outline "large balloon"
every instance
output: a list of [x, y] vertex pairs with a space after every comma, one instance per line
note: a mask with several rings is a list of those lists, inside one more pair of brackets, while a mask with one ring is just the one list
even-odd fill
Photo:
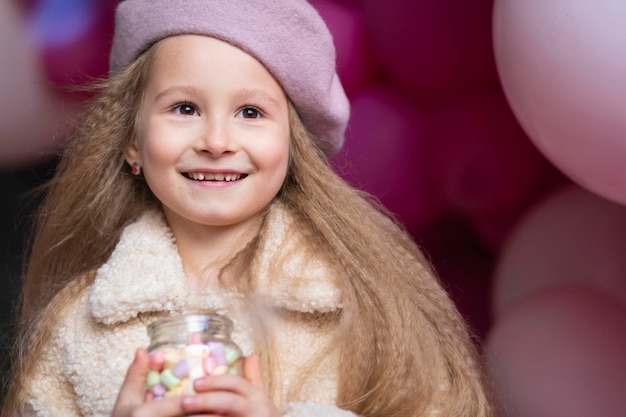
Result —
[[46, 81], [46, 77], [40, 63], [36, 44], [27, 31], [25, 19], [19, 12], [16, 5], [9, 1], [1, 1], [0, 6], [0, 68], [0, 96], [2, 100], [0, 107], [0, 168], [14, 168], [33, 164], [54, 154], [68, 131], [66, 117], [76, 116], [77, 103], [69, 99], [63, 99], [54, 93]]
[[626, 204], [626, 75], [626, 2], [619, 0], [565, 0], [557, 1], [535, 0], [496, 0], [494, 11], [494, 44], [497, 68], [511, 106], [523, 126], [540, 150], [561, 170], [579, 184], [606, 197]]
[[376, 196], [410, 228], [419, 228], [436, 216], [440, 206], [439, 194], [430, 187], [430, 183], [424, 170], [424, 154], [423, 150], [424, 132], [423, 114], [412, 102], [397, 93], [382, 87], [365, 90], [356, 95], [352, 101], [352, 114], [347, 133], [345, 146], [341, 153], [333, 159], [333, 164], [342, 175], [355, 186], [365, 190]]
[[452, 207], [466, 214], [494, 213], [503, 210], [509, 210], [528, 197], [540, 183], [544, 160], [532, 145], [511, 112], [505, 98], [499, 90], [484, 89], [450, 98], [431, 112], [428, 125], [428, 139], [426, 147], [428, 154], [427, 166], [431, 175], [448, 200]]
[[358, 91], [374, 81], [375, 71], [370, 55], [365, 36], [365, 23], [363, 18], [356, 7], [330, 0], [312, 0], [311, 2], [316, 8], [328, 26], [332, 34], [337, 53], [337, 71], [348, 96], [352, 96]]
[[113, 34], [114, 12], [117, 1], [105, 0], [39, 0], [29, 13], [29, 22], [30, 30], [42, 52], [43, 63], [48, 79], [58, 86], [73, 86], [91, 83], [95, 79], [105, 76], [108, 71], [108, 54]]
[[497, 89], [481, 89], [451, 97], [431, 111], [428, 118], [425, 148], [426, 157], [424, 163], [430, 178], [443, 195], [449, 208], [471, 219], [500, 217], [515, 218], [541, 185], [546, 161], [531, 143], [513, 115], [502, 92]]
[[573, 287], [560, 287], [538, 293], [515, 304], [498, 320], [488, 336], [486, 346], [487, 358], [501, 407], [500, 417], [623, 417], [626, 380], [626, 306], [608, 296], [592, 290]]
[[450, 92], [496, 79], [491, 40], [491, 22], [492, 0], [459, 1], [455, 0], [395, 0], [391, 1], [371, 0], [362, 0], [357, 2], [363, 8], [371, 42], [371, 48], [379, 64], [393, 80], [414, 92], [437, 95], [446, 92]]
[[543, 289], [568, 284], [575, 284], [596, 289], [620, 300], [626, 305], [626, 216], [626, 207], [605, 199], [575, 185], [571, 185], [545, 199], [521, 219], [501, 250], [494, 273], [492, 302], [495, 316], [500, 315], [512, 304]]

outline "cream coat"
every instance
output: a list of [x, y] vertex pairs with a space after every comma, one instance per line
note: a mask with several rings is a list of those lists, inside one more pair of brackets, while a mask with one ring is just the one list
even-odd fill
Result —
[[[231, 317], [235, 323], [234, 341], [239, 344], [246, 355], [253, 353], [253, 337], [259, 334], [249, 317], [263, 317], [266, 328], [273, 333], [279, 349], [281, 392], [282, 398], [295, 377], [297, 369], [328, 343], [330, 337], [311, 326], [289, 318], [295, 314], [278, 314], [274, 312], [325, 313], [341, 310], [340, 293], [333, 283], [331, 269], [309, 253], [284, 209], [275, 206], [268, 217], [270, 236], [262, 246], [254, 268], [258, 285], [258, 305], [252, 307], [235, 291], [214, 288], [200, 291], [188, 287], [172, 234], [159, 212], [148, 212], [126, 228], [109, 260], [98, 270], [92, 288], [76, 296], [65, 310], [52, 340], [37, 365], [38, 370], [32, 384], [27, 404], [30, 416], [109, 416], [118, 392], [137, 347], [147, 347], [149, 341], [146, 332], [147, 324], [157, 318], [188, 312], [217, 312]], [[353, 414], [333, 406], [336, 396], [336, 357], [328, 357], [320, 362], [304, 386], [303, 401], [282, 404], [283, 416], [301, 417], [316, 416], [347, 417]], [[270, 274], [270, 261], [276, 256], [286, 256], [278, 274]]]

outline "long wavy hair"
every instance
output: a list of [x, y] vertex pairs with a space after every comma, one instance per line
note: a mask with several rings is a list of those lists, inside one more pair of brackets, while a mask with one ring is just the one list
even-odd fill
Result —
[[[477, 348], [460, 314], [433, 272], [426, 258], [405, 230], [372, 198], [347, 184], [331, 168], [313, 138], [303, 125], [294, 107], [290, 105], [291, 142], [289, 171], [283, 187], [276, 198], [292, 213], [299, 227], [308, 234], [310, 247], [337, 267], [337, 284], [342, 293], [343, 309], [333, 322], [332, 345], [341, 359], [338, 363], [338, 405], [364, 416], [429, 416], [487, 417], [492, 415], [489, 392]], [[92, 284], [95, 270], [107, 260], [119, 239], [124, 227], [146, 210], [160, 205], [144, 182], [131, 175], [122, 152], [137, 140], [137, 117], [154, 56], [154, 47], [143, 54], [125, 71], [105, 82], [78, 129], [67, 142], [55, 176], [46, 187], [46, 196], [38, 212], [32, 248], [24, 281], [16, 342], [13, 357], [13, 375], [2, 413], [3, 417], [14, 415], [24, 406], [30, 376], [67, 299]], [[226, 267], [248, 272], [258, 243], [267, 232], [263, 223], [257, 235]], [[264, 363], [277, 361], [270, 348], [264, 352]], [[268, 385], [273, 385], [270, 371]]]

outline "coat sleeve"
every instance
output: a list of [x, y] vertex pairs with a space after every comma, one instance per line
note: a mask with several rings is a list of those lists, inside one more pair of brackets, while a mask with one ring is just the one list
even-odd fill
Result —
[[71, 309], [75, 302], [79, 302], [80, 298], [77, 298], [67, 305], [59, 316], [55, 327], [46, 339], [45, 344], [34, 365], [34, 372], [28, 384], [25, 408], [25, 415], [29, 417], [83, 417], [77, 402], [77, 395], [70, 380], [71, 376], [66, 365], [72, 360], [71, 346], [75, 331], [74, 325], [75, 311]]
[[62, 352], [58, 349], [59, 345], [55, 342], [45, 350], [38, 360], [36, 367], [36, 371], [30, 383], [30, 388], [28, 393], [25, 414], [26, 416], [47, 417], [77, 417], [81, 415], [77, 405], [72, 387], [68, 380], [66, 379], [63, 364], [64, 362]]
[[283, 417], [357, 417], [357, 415], [349, 411], [344, 410], [332, 405], [309, 402], [291, 402], [284, 405], [281, 411]]

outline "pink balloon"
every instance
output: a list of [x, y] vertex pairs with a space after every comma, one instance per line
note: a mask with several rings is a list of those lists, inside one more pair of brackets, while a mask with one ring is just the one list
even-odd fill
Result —
[[571, 181], [566, 177], [551, 164], [546, 163], [540, 171], [540, 180], [535, 189], [519, 202], [515, 207], [510, 210], [506, 210], [493, 213], [477, 214], [472, 215], [469, 220], [472, 228], [481, 241], [497, 253], [501, 252], [502, 248], [512, 231], [523, 215], [542, 199], [556, 190], [566, 185], [571, 184]]
[[614, 203], [577, 186], [571, 185], [555, 193], [542, 201], [519, 221], [500, 253], [494, 273], [492, 302], [495, 316], [500, 315], [511, 305], [523, 298], [545, 289], [566, 284], [575, 284], [595, 289], [622, 301], [626, 305], [626, 207]]
[[8, 0], [11, 2], [22, 12], [26, 13], [31, 11], [34, 7], [40, 0]]
[[[485, 336], [491, 323], [491, 313], [489, 307], [489, 290], [490, 272], [492, 264], [492, 259], [487, 253], [479, 250], [480, 246], [468, 239], [458, 246], [457, 251], [450, 251], [438, 254], [432, 253], [430, 247], [424, 247], [430, 257], [436, 257], [443, 261], [435, 265], [437, 271], [446, 288], [447, 288], [457, 307], [467, 322], [474, 334], [481, 338]], [[461, 239], [467, 239], [467, 237], [459, 237], [463, 232], [456, 227], [449, 236], [445, 234], [442, 238], [457, 242]], [[419, 236], [421, 242], [422, 236], [421, 230]], [[437, 232], [442, 233], [442, 229]]]
[[494, 41], [496, 61], [502, 83], [515, 114], [538, 148], [561, 170], [579, 184], [606, 197], [626, 204], [626, 139], [626, 118], [623, 113], [626, 106], [626, 27], [626, 2], [614, 0], [572, 0], [556, 1], [534, 0], [496, 0], [494, 12]]
[[422, 151], [423, 133], [422, 113], [408, 100], [389, 90], [380, 87], [361, 92], [352, 99], [352, 114], [343, 151], [333, 159], [333, 164], [344, 177], [354, 185], [375, 195], [409, 227], [419, 227], [434, 217], [438, 211], [440, 201], [437, 194], [431, 189], [422, 169], [424, 156]]
[[108, 72], [108, 55], [113, 34], [114, 13], [115, 5], [101, 0], [95, 1], [73, 0], [74, 6], [71, 1], [66, 7], [72, 8], [63, 14], [56, 10], [59, 6], [45, 1], [39, 2], [31, 12], [29, 21], [30, 29], [42, 52], [43, 63], [48, 79], [57, 86], [73, 86], [87, 84], [98, 78], [106, 76]]
[[0, 61], [0, 95], [3, 99], [0, 105], [0, 168], [12, 169], [33, 164], [49, 157], [56, 152], [61, 142], [69, 130], [65, 118], [76, 115], [77, 103], [69, 99], [63, 100], [53, 93], [45, 81], [45, 76], [40, 66], [38, 52], [34, 40], [28, 36], [24, 19], [13, 2], [0, 2], [0, 54], [4, 57]]
[[529, 140], [513, 116], [503, 95], [499, 90], [484, 90], [460, 95], [449, 99], [431, 112], [428, 122], [428, 135], [424, 151], [427, 155], [425, 161], [428, 174], [442, 194], [451, 209], [469, 217], [491, 216], [495, 214], [511, 213], [518, 214], [518, 210], [533, 194], [540, 185], [546, 162]]
[[487, 357], [501, 409], [501, 416], [514, 417], [624, 417], [624, 392], [626, 381], [626, 307], [616, 300], [593, 290], [573, 287], [560, 287], [540, 292], [522, 300], [507, 310], [498, 320], [488, 336], [486, 346]]
[[403, 86], [420, 93], [437, 94], [444, 92], [457, 91], [462, 88], [497, 79], [493, 57], [491, 34], [491, 18], [492, 0], [459, 1], [455, 0], [396, 0], [392, 1], [362, 0], [362, 5], [370, 36], [372, 49], [379, 65], [386, 70], [389, 75]]
[[375, 69], [369, 52], [368, 45], [365, 35], [365, 25], [363, 17], [355, 7], [329, 0], [315, 0], [311, 2], [317, 9], [331, 31], [337, 52], [337, 70], [343, 86], [350, 97], [373, 82], [375, 78]]

